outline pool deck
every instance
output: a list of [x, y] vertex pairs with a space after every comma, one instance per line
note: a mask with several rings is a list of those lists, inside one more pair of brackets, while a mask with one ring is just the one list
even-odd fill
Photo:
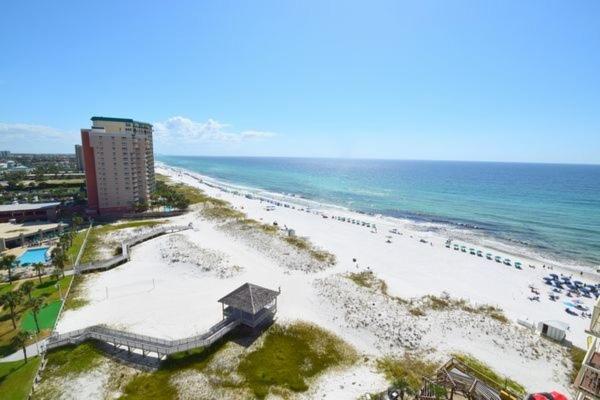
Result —
[[[21, 264], [32, 264], [40, 262], [43, 264], [47, 264], [49, 260], [49, 252], [50, 246], [38, 246], [36, 247], [31, 247], [26, 249], [18, 256], [17, 261]], [[33, 256], [29, 256], [25, 261], [23, 258], [28, 252], [31, 253], [35, 252], [36, 253], [35, 259], [31, 259]], [[37, 250], [44, 250], [40, 251], [38, 254]], [[42, 256], [38, 255], [42, 253]]]

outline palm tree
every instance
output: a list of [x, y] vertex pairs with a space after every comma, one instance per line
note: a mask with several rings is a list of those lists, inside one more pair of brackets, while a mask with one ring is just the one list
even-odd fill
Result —
[[69, 247], [68, 240], [69, 242], [69, 237], [68, 233], [65, 233], [60, 236], [58, 245], [59, 245], [58, 249], [62, 250], [63, 252]]
[[23, 283], [19, 289], [23, 295], [26, 295], [31, 302], [32, 296], [32, 292], [34, 287], [34, 283], [31, 281], [27, 281]]
[[24, 331], [20, 331], [13, 337], [12, 342], [13, 346], [17, 347], [21, 347], [23, 351], [25, 363], [28, 361], [27, 357], [26, 344], [30, 337], [28, 333]]
[[14, 266], [16, 258], [16, 256], [12, 255], [4, 255], [6, 256], [2, 256], [2, 258], [0, 261], [0, 266], [2, 269], [6, 269], [8, 272], [9, 283], [12, 284], [12, 269]]
[[7, 306], [9, 309], [14, 330], [17, 328], [15, 319], [16, 315], [16, 308], [20, 305], [22, 298], [21, 292], [16, 291], [11, 291], [4, 294], [0, 296], [0, 302], [3, 306]]
[[72, 221], [72, 226], [74, 231], [78, 231], [79, 227], [83, 224], [84, 220], [83, 219], [80, 215], [77, 214], [73, 216]]
[[38, 297], [30, 300], [27, 304], [27, 306], [31, 308], [35, 323], [36, 327], [37, 333], [40, 333], [40, 330], [38, 321], [37, 317], [40, 311], [44, 306], [44, 301], [42, 298]]
[[40, 283], [42, 283], [42, 278], [41, 278], [44, 267], [44, 264], [40, 262], [36, 263], [34, 263], [33, 266], [34, 267], [38, 277]]
[[64, 250], [59, 247], [57, 247], [52, 251], [51, 255], [53, 264], [60, 270], [64, 278], [64, 270], [65, 264], [67, 260], [66, 255]]

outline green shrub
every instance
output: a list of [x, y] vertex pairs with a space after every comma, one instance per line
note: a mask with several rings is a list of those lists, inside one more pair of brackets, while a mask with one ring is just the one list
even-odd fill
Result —
[[308, 379], [317, 375], [329, 368], [336, 366], [352, 364], [357, 358], [355, 351], [336, 336], [313, 325], [304, 323], [296, 323], [285, 327], [276, 325], [270, 328], [261, 347], [245, 357], [239, 365], [238, 372], [245, 378], [246, 384], [257, 397], [264, 398], [274, 389], [285, 389], [295, 392], [302, 392], [308, 389]]

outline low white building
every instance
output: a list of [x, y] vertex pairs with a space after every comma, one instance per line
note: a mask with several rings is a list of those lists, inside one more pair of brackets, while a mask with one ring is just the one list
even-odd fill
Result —
[[554, 320], [550, 320], [546, 321], [542, 321], [538, 323], [537, 329], [540, 334], [541, 335], [560, 342], [564, 340], [569, 329], [569, 325], [563, 322]]

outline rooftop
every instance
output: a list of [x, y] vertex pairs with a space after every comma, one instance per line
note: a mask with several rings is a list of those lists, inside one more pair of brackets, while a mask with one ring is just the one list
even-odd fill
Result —
[[40, 210], [41, 209], [56, 207], [60, 205], [60, 202], [49, 202], [47, 203], [28, 203], [14, 204], [0, 205], [0, 212], [26, 211]]
[[22, 234], [26, 237], [32, 234], [37, 234], [41, 229], [43, 233], [48, 230], [53, 230], [58, 228], [61, 224], [61, 223], [44, 222], [38, 221], [36, 222], [14, 223], [0, 223], [0, 238], [7, 239], [11, 239], [18, 238]]
[[151, 126], [151, 124], [144, 122], [136, 121], [132, 119], [128, 118], [105, 117], [102, 116], [93, 116], [90, 120], [94, 122], [98, 121], [119, 122], [135, 124], [147, 125]]
[[241, 286], [217, 301], [229, 306], [230, 306], [248, 313], [255, 314], [278, 297], [277, 296], [281, 293], [260, 286], [249, 283], [246, 283]]
[[545, 320], [547, 321], [542, 321], [542, 323], [548, 326], [554, 327], [554, 328], [566, 331], [567, 330], [569, 330], [569, 324], [566, 323], [561, 321], [553, 320]]

